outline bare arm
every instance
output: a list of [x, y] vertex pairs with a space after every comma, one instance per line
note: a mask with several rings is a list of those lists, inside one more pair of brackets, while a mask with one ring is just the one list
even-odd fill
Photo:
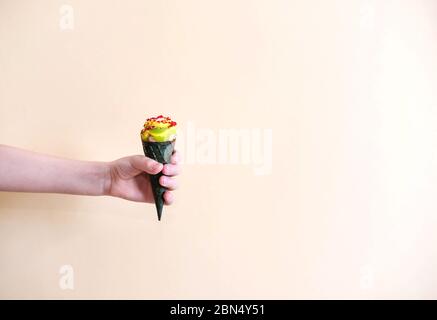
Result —
[[108, 173], [108, 167], [101, 162], [92, 162], [64, 159], [40, 154], [16, 148], [0, 145], [0, 190], [4, 191], [27, 192], [44, 192], [63, 193], [83, 195], [100, 195], [104, 194], [105, 186], [105, 178]]
[[0, 145], [0, 191], [59, 193], [81, 195], [110, 195], [134, 201], [153, 202], [153, 197], [150, 187], [148, 174], [155, 174], [163, 170], [164, 175], [159, 182], [168, 189], [164, 195], [167, 204], [171, 203], [173, 199], [171, 191], [177, 187], [173, 177], [179, 173], [178, 156], [176, 152], [172, 159], [172, 164], [162, 165], [144, 156], [139, 155], [122, 158], [111, 162], [97, 162], [74, 160], [50, 156], [3, 145]]

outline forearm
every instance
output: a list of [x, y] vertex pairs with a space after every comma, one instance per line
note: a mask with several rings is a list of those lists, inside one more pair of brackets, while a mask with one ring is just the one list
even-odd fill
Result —
[[59, 193], [83, 195], [104, 195], [107, 188], [109, 170], [109, 166], [103, 162], [94, 162], [65, 159], [36, 153], [11, 147], [0, 145], [0, 191], [31, 192]]

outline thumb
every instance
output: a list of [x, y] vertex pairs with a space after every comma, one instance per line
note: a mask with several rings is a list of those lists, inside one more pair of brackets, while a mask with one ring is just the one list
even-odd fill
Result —
[[130, 157], [130, 163], [134, 168], [138, 170], [143, 171], [149, 174], [156, 174], [160, 172], [163, 168], [162, 164], [152, 159], [145, 156], [137, 155], [138, 156], [134, 156]]

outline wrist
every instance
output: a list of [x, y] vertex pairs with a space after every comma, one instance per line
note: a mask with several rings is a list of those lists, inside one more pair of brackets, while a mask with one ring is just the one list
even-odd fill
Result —
[[99, 166], [98, 170], [99, 174], [99, 180], [98, 178], [99, 184], [99, 195], [110, 195], [112, 177], [111, 179], [111, 166], [110, 162], [98, 162]]

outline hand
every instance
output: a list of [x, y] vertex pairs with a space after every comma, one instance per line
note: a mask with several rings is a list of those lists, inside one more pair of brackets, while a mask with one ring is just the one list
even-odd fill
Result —
[[150, 182], [150, 176], [158, 173], [162, 170], [163, 176], [161, 176], [159, 181], [161, 185], [167, 189], [163, 195], [165, 204], [169, 205], [174, 201], [174, 197], [171, 191], [177, 189], [177, 183], [174, 177], [180, 173], [179, 155], [176, 150], [171, 157], [171, 163], [163, 165], [147, 157], [140, 155], [131, 156], [122, 158], [109, 163], [109, 174], [107, 178], [106, 188], [107, 190], [105, 193], [109, 195], [133, 201], [154, 203], [153, 193]]

